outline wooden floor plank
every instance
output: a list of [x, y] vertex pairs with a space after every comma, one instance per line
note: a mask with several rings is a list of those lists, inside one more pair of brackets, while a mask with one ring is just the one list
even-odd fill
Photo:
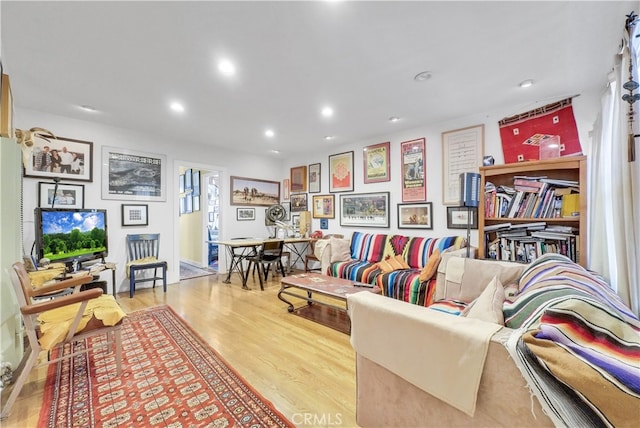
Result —
[[[248, 284], [251, 290], [243, 290], [238, 276], [233, 274], [231, 284], [222, 283], [224, 276], [212, 275], [186, 280], [169, 286], [166, 295], [160, 287], [137, 290], [132, 300], [127, 293], [119, 293], [117, 299], [126, 313], [156, 305], [168, 304], [239, 373], [283, 414], [299, 426], [332, 426], [355, 427], [355, 354], [350, 345], [348, 335], [288, 312], [287, 305], [278, 299], [279, 277], [269, 277], [262, 292], [258, 282], [249, 278]], [[2, 427], [36, 427], [42, 401], [46, 367], [32, 373], [8, 419], [2, 423]], [[2, 395], [4, 399], [9, 391], [7, 387]]]

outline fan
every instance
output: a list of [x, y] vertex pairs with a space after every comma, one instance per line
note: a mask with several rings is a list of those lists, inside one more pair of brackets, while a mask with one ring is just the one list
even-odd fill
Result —
[[268, 226], [272, 226], [281, 221], [285, 218], [286, 214], [285, 208], [281, 204], [276, 204], [268, 207], [266, 211], [265, 218], [265, 224]]

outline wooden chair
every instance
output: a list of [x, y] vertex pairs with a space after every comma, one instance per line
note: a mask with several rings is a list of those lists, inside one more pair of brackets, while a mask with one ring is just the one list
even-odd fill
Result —
[[271, 240], [263, 242], [262, 248], [261, 248], [256, 255], [246, 258], [249, 260], [250, 264], [253, 263], [253, 274], [255, 274], [255, 270], [257, 266], [259, 277], [261, 290], [264, 290], [264, 281], [266, 281], [272, 264], [276, 264], [276, 268], [274, 268], [274, 272], [279, 269], [283, 277], [286, 275], [282, 261], [282, 257], [284, 245], [284, 240]]
[[[121, 325], [124, 314], [111, 295], [98, 298], [104, 293], [99, 287], [80, 292], [81, 286], [92, 281], [92, 275], [73, 277], [36, 288], [32, 287], [30, 278], [22, 262], [13, 263], [10, 273], [11, 280], [18, 302], [30, 348], [26, 362], [2, 410], [0, 418], [4, 419], [9, 416], [11, 408], [27, 380], [33, 368], [72, 358], [80, 354], [89, 352], [98, 348], [110, 348], [115, 344], [116, 373], [120, 375], [122, 368], [121, 357]], [[94, 316], [85, 315], [85, 310], [90, 301], [94, 304], [100, 301], [102, 309], [111, 305], [114, 309], [113, 318], [115, 325], [109, 326]], [[58, 308], [67, 308], [80, 302], [80, 304], [75, 314], [71, 313], [64, 322], [43, 321], [37, 319], [42, 313], [53, 314]], [[68, 334], [59, 342], [41, 332], [50, 331], [47, 327], [58, 324], [69, 326]], [[107, 339], [88, 347], [73, 348], [73, 343], [86, 338], [106, 334]], [[70, 287], [74, 288], [74, 293], [59, 297], [53, 297], [47, 301], [34, 302], [36, 298], [53, 294]], [[51, 349], [61, 348], [55, 359], [51, 359]], [[38, 363], [42, 351], [49, 351], [47, 358]], [[63, 349], [67, 344], [70, 348], [70, 352], [64, 354]], [[86, 324], [81, 331], [75, 332], [82, 324]]]
[[[310, 251], [305, 257], [305, 272], [310, 272], [309, 266], [309, 262], [319, 262], [319, 259], [315, 255], [315, 247], [316, 241], [310, 241]], [[345, 236], [341, 234], [328, 234], [319, 239], [328, 239], [332, 237], [341, 239]]]
[[[159, 238], [160, 234], [128, 234], [126, 237], [128, 252], [127, 274], [129, 274], [130, 290], [130, 299], [134, 296], [136, 283], [153, 281], [153, 287], [155, 288], [157, 280], [162, 280], [163, 284], [163, 291], [167, 292], [167, 282], [166, 278], [167, 262], [159, 259]], [[153, 268], [153, 276], [149, 277], [136, 277], [136, 274], [151, 270]], [[161, 276], [158, 276], [157, 270], [161, 269]]]

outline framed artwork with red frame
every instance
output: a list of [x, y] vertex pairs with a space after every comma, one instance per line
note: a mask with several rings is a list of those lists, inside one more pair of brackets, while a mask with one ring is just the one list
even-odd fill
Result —
[[421, 202], [426, 200], [426, 186], [425, 163], [425, 138], [401, 142], [401, 160], [402, 182], [402, 202]]
[[363, 149], [363, 160], [364, 182], [365, 184], [370, 183], [390, 181], [390, 141], [378, 144], [368, 146]]

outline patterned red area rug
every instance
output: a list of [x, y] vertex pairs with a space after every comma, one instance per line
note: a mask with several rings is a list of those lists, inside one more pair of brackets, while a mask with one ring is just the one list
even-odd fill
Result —
[[[38, 427], [114, 427], [118, 426], [157, 427], [295, 427], [274, 406], [250, 386], [177, 314], [167, 305], [130, 313], [123, 323], [123, 369], [121, 375], [117, 377], [114, 353], [102, 351], [82, 355], [50, 366]], [[85, 341], [75, 346], [87, 346]], [[88, 340], [107, 340], [103, 337]]]

